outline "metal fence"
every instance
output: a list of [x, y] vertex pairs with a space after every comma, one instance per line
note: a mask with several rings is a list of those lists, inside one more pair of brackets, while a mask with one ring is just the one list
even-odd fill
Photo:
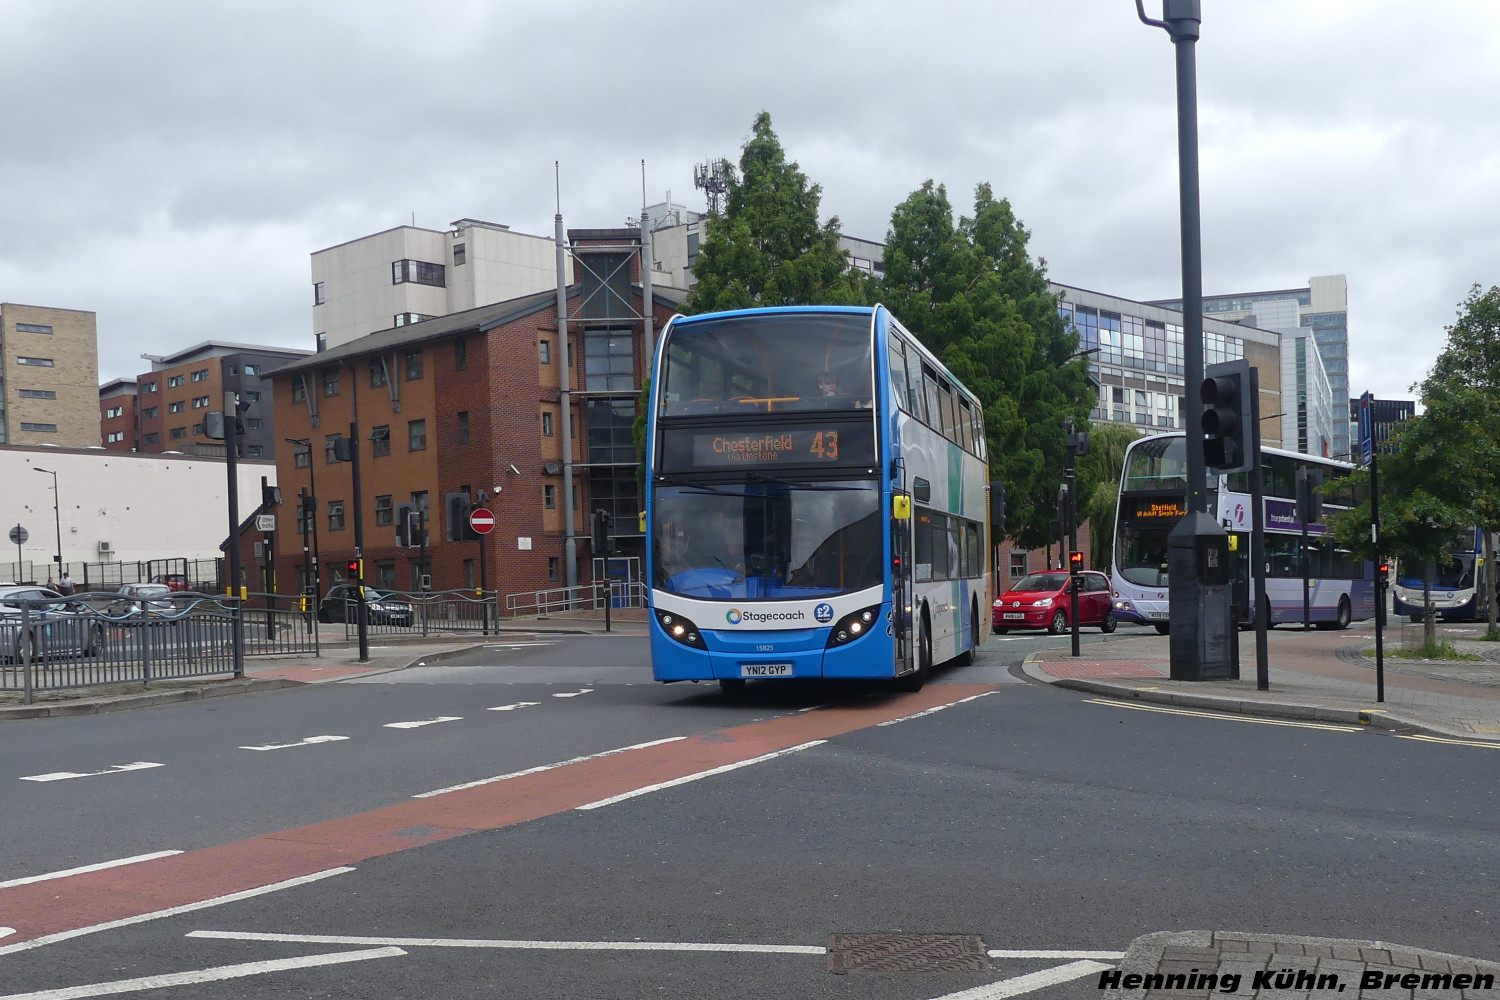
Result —
[[283, 655], [318, 651], [318, 634], [311, 612], [271, 605], [251, 608], [232, 598], [189, 592], [173, 592], [169, 598], [132, 604], [113, 593], [96, 592], [76, 595], [64, 600], [11, 599], [0, 603], [0, 693], [20, 693], [29, 704], [35, 694], [55, 690], [112, 685], [137, 685], [235, 673], [235, 619], [243, 621], [243, 655]]
[[[499, 620], [496, 591], [479, 592], [473, 589], [456, 590], [420, 592], [404, 591], [384, 591], [366, 602], [367, 629], [371, 634], [408, 636], [450, 633], [472, 633], [487, 634], [496, 630]], [[325, 600], [319, 610], [320, 620], [343, 621], [345, 638], [353, 638], [357, 630], [358, 601], [354, 600], [334, 601]]]
[[612, 609], [642, 608], [646, 607], [647, 589], [643, 583], [612, 581], [607, 585], [602, 583], [518, 593], [506, 595], [505, 607], [507, 615], [511, 618], [578, 613], [590, 616], [603, 611], [607, 603]]

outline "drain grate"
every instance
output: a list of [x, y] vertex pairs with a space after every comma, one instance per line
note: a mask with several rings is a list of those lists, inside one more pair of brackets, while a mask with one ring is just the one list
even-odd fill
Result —
[[990, 965], [983, 941], [976, 935], [938, 934], [831, 934], [828, 946], [829, 971], [835, 974], [874, 974], [990, 971]]

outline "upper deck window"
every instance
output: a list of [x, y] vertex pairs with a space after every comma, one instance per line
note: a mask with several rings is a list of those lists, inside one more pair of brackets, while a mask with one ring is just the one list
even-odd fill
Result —
[[673, 326], [667, 347], [660, 416], [673, 416], [710, 413], [733, 413], [868, 408], [873, 405], [870, 314], [810, 313], [776, 313], [677, 323]]

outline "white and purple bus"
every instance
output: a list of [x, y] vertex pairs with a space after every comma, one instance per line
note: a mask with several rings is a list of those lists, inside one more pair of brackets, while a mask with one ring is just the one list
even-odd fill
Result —
[[[1326, 484], [1350, 471], [1348, 464], [1280, 449], [1262, 448], [1266, 577], [1269, 624], [1304, 621], [1303, 559], [1305, 553], [1309, 620], [1320, 628], [1343, 629], [1352, 621], [1375, 617], [1373, 566], [1335, 543], [1325, 524], [1317, 520], [1305, 525], [1306, 551], [1301, 551], [1305, 532], [1297, 514], [1296, 485], [1298, 468], [1320, 471]], [[1187, 465], [1184, 434], [1146, 436], [1131, 443], [1125, 456], [1115, 522], [1113, 572], [1115, 617], [1123, 622], [1154, 625], [1163, 635], [1169, 631], [1167, 538], [1185, 512]], [[1245, 625], [1251, 622], [1250, 534], [1252, 518], [1249, 472], [1209, 475], [1210, 508], [1231, 536], [1235, 605]], [[1325, 511], [1350, 507], [1350, 499], [1331, 492], [1324, 500]]]

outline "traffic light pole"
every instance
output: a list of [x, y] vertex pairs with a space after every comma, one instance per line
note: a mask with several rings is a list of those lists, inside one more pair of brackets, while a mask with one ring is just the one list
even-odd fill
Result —
[[355, 585], [357, 594], [356, 611], [358, 650], [358, 661], [362, 663], [369, 661], [368, 615], [363, 574], [363, 508], [362, 504], [359, 430], [357, 422], [351, 422], [349, 431], [352, 490], [354, 543], [359, 572]]
[[1257, 691], [1269, 690], [1267, 636], [1269, 608], [1265, 590], [1264, 509], [1264, 481], [1261, 457], [1261, 445], [1258, 368], [1250, 368], [1251, 456], [1251, 501], [1252, 505], [1251, 558], [1253, 614], [1255, 633]]
[[1385, 624], [1386, 598], [1389, 572], [1381, 558], [1379, 530], [1379, 519], [1378, 456], [1373, 450], [1370, 459], [1371, 533], [1374, 560], [1372, 565], [1376, 568], [1375, 609], [1375, 647], [1377, 694], [1377, 703], [1384, 703], [1383, 629]]
[[230, 524], [228, 556], [229, 576], [229, 590], [235, 609], [231, 630], [234, 678], [244, 678], [243, 603], [240, 599], [240, 549], [237, 469], [238, 437], [238, 394], [228, 390], [224, 394], [224, 435], [228, 484], [228, 510]]
[[1062, 512], [1068, 541], [1068, 560], [1070, 607], [1071, 655], [1078, 658], [1081, 654], [1078, 605], [1079, 575], [1081, 555], [1078, 551], [1077, 535], [1076, 460], [1080, 445], [1087, 437], [1074, 432], [1072, 418], [1066, 418], [1063, 422], [1066, 452], [1065, 473], [1067, 493], [1066, 509]]

